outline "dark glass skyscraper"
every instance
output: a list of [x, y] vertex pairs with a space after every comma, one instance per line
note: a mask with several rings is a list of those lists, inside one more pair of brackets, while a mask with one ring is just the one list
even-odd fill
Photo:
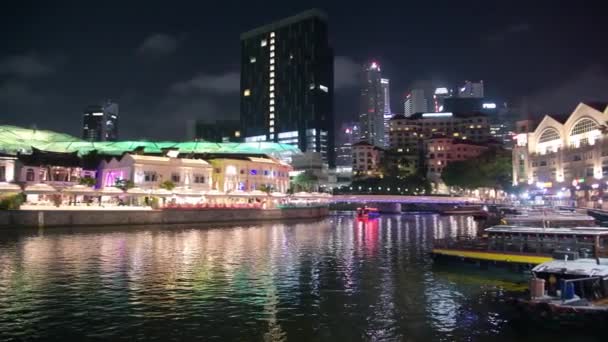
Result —
[[[361, 77], [360, 112], [359, 115], [359, 131], [361, 140], [369, 143], [378, 147], [385, 148], [385, 126], [384, 118], [385, 106], [384, 102], [385, 98], [384, 87], [382, 80], [380, 66], [375, 61], [364, 67]], [[388, 80], [386, 86], [388, 89]]]
[[118, 104], [109, 101], [101, 105], [95, 105], [87, 107], [84, 111], [83, 118], [83, 140], [92, 141], [114, 141], [118, 140], [118, 115], [119, 109]]
[[241, 99], [240, 108], [241, 134], [246, 141], [270, 141], [295, 144], [304, 152], [319, 152], [324, 160], [332, 167], [335, 163], [334, 150], [333, 77], [333, 52], [329, 45], [327, 18], [325, 14], [318, 10], [311, 10], [241, 34]]

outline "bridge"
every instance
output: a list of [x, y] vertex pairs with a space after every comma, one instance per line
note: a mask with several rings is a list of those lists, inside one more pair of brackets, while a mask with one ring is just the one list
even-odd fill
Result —
[[469, 197], [460, 197], [438, 196], [417, 196], [395, 195], [390, 195], [354, 194], [350, 195], [334, 195], [329, 200], [335, 203], [389, 203], [412, 204], [453, 204], [476, 203], [480, 203], [479, 198]]

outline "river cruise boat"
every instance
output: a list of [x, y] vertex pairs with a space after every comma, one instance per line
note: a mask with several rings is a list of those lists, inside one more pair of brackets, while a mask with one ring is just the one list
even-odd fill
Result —
[[365, 206], [367, 207], [357, 208], [356, 213], [356, 217], [359, 219], [369, 219], [378, 217], [380, 214], [378, 209], [377, 208], [369, 207]]
[[533, 277], [530, 281], [529, 298], [517, 300], [519, 308], [537, 318], [547, 319], [570, 320], [594, 319], [603, 318], [605, 322], [608, 317], [608, 259], [598, 258], [569, 259], [567, 254], [556, 260], [546, 262], [536, 266], [532, 270]]
[[561, 210], [550, 208], [552, 209], [532, 210], [523, 210], [519, 213], [514, 215], [507, 214], [502, 217], [502, 221], [507, 225], [526, 226], [553, 227], [566, 227], [589, 226], [595, 226], [596, 222], [595, 218], [591, 216], [567, 210]]
[[502, 225], [487, 228], [481, 236], [472, 238], [468, 237], [464, 238], [435, 240], [432, 251], [433, 257], [437, 259], [452, 259], [478, 263], [482, 265], [495, 264], [515, 264], [529, 268], [536, 265], [553, 260], [553, 254], [557, 251], [568, 251], [574, 257], [591, 257], [608, 256], [608, 228], [592, 227], [557, 228], [546, 228], [511, 226]]

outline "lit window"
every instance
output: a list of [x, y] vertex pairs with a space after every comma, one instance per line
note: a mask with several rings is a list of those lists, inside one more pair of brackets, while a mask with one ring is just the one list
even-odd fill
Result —
[[274, 71], [275, 70], [274, 65], [270, 65], [270, 71]]
[[272, 66], [275, 62], [274, 58], [271, 58], [270, 61], [270, 63]]
[[256, 57], [250, 57], [250, 63], [255, 63], [256, 61]]
[[269, 116], [270, 119], [274, 119], [275, 116], [274, 113], [270, 113]]
[[269, 130], [270, 133], [274, 133], [274, 127], [270, 127]]
[[269, 126], [274, 126], [274, 120], [270, 120], [269, 124], [271, 125]]
[[327, 87], [323, 85], [319, 85], [319, 89], [320, 89], [325, 92], [327, 93], [328, 91], [328, 87]]
[[293, 59], [294, 58], [293, 54], [290, 54], [290, 59]]
[[271, 85], [274, 84], [274, 78], [272, 78], [271, 77], [270, 82]]
[[[275, 47], [276, 46], [272, 45], [270, 47], [270, 51], [274, 51]], [[271, 53], [271, 58], [274, 54], [275, 53]]]
[[264, 39], [261, 41], [261, 46], [264, 47], [267, 45], [267, 41], [268, 40]]
[[270, 105], [274, 105], [275, 103], [274, 99], [271, 99], [270, 101]]
[[270, 35], [271, 38], [275, 37], [275, 32], [271, 32]]
[[234, 134], [235, 137], [240, 137], [240, 131], [235, 131]]
[[274, 91], [274, 85], [271, 85], [269, 90], [272, 91]]
[[275, 43], [275, 39], [273, 39], [275, 38], [271, 39], [270, 43], [273, 44]]
[[273, 112], [274, 112], [275, 108], [274, 106], [270, 106], [270, 111]]
[[271, 92], [270, 94], [270, 98], [274, 98], [274, 92]]
[[274, 72], [270, 72], [270, 76], [271, 78], [275, 77], [275, 73]]
[[309, 89], [312, 90], [316, 89], [315, 88], [315, 84], [313, 83], [312, 83], [309, 85]]
[[251, 92], [250, 93], [250, 89], [245, 89], [243, 93], [243, 94], [245, 97], [250, 96]]
[[276, 56], [275, 55], [274, 51], [270, 53], [270, 57], [272, 58]]

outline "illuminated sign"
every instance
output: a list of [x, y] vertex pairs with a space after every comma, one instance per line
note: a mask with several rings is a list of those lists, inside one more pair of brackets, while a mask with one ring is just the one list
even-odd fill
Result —
[[381, 78], [381, 83], [384, 84], [389, 84], [389, 79]]
[[497, 107], [498, 106], [494, 103], [483, 103], [482, 107], [485, 109], [496, 109]]
[[446, 112], [444, 113], [423, 113], [422, 116], [424, 118], [437, 118], [452, 117], [453, 115], [454, 114], [450, 112]]
[[328, 91], [328, 87], [323, 85], [319, 85], [319, 89], [327, 93]]
[[553, 186], [552, 182], [537, 182], [536, 184], [538, 188], [549, 188]]
[[447, 88], [443, 87], [439, 87], [441, 88], [436, 88], [435, 93], [435, 94], [440, 95], [448, 94], [449, 93]]
[[93, 116], [103, 116], [103, 113], [92, 113]]

